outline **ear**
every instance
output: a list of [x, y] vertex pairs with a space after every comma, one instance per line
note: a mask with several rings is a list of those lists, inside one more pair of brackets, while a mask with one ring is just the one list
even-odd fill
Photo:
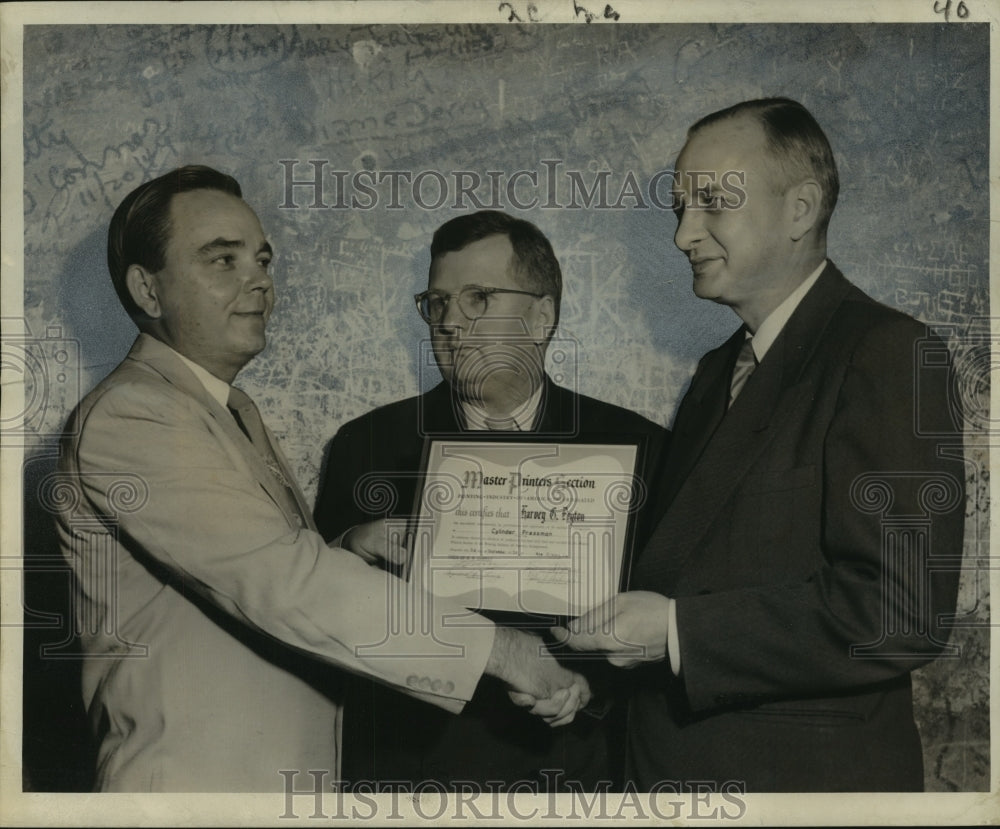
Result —
[[818, 222], [822, 203], [822, 190], [820, 186], [815, 180], [807, 179], [789, 190], [791, 215], [791, 237], [793, 241], [799, 241], [810, 231], [815, 228]]
[[150, 318], [157, 319], [161, 316], [162, 311], [157, 294], [155, 276], [140, 265], [130, 265], [126, 273], [126, 284], [133, 300], [140, 309]]
[[556, 316], [554, 299], [550, 296], [546, 295], [536, 300], [536, 333], [540, 343], [547, 343], [549, 336], [549, 332], [551, 328], [555, 323]]

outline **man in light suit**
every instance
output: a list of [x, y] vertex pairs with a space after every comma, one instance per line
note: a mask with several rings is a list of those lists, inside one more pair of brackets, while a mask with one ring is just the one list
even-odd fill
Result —
[[[563, 632], [569, 648], [602, 651], [617, 666], [637, 667], [630, 717], [628, 775], [644, 790], [661, 781], [702, 781], [754, 791], [919, 790], [923, 785], [921, 746], [912, 711], [910, 672], [942, 652], [947, 640], [946, 616], [954, 610], [963, 539], [964, 477], [960, 443], [948, 409], [947, 351], [923, 324], [876, 302], [851, 285], [826, 257], [826, 230], [837, 198], [838, 178], [829, 142], [804, 107], [785, 98], [746, 102], [708, 116], [694, 125], [676, 163], [676, 245], [690, 258], [697, 296], [730, 306], [744, 323], [727, 342], [703, 357], [675, 419], [672, 447], [663, 474], [662, 517], [635, 569], [630, 589]], [[598, 624], [611, 620], [614, 633], [604, 634]]]
[[439, 627], [442, 616], [465, 611], [433, 602], [432, 629], [412, 637], [387, 638], [392, 577], [343, 549], [328, 547], [315, 530], [289, 467], [247, 396], [230, 385], [241, 368], [265, 346], [265, 327], [274, 303], [270, 245], [234, 179], [205, 167], [185, 167], [139, 186], [118, 206], [109, 231], [109, 266], [118, 295], [141, 332], [127, 358], [85, 398], [72, 416], [48, 497], [58, 506], [61, 547], [77, 578], [76, 608], [84, 655], [83, 694], [98, 747], [96, 788], [107, 791], [282, 791], [289, 781], [279, 771], [330, 770], [324, 788], [339, 777], [340, 710], [336, 672], [316, 670], [321, 664], [363, 673], [454, 713], [470, 699], [485, 670], [518, 691], [546, 696], [534, 711], [555, 724], [567, 721], [588, 696], [585, 682], [539, 654], [540, 639], [516, 631], [496, 631], [486, 618], [466, 627]]
[[[432, 238], [428, 288], [416, 297], [419, 312], [428, 325], [434, 356], [444, 380], [427, 393], [386, 405], [342, 426], [331, 443], [315, 514], [324, 537], [384, 536], [384, 528], [374, 519], [407, 516], [413, 507], [425, 438], [496, 439], [498, 432], [522, 432], [559, 442], [602, 442], [615, 433], [636, 437], [645, 451], [645, 468], [655, 463], [667, 435], [664, 429], [637, 414], [558, 386], [544, 371], [545, 352], [558, 323], [562, 286], [561, 269], [550, 242], [534, 224], [499, 211], [485, 210], [458, 216], [439, 227]], [[505, 694], [500, 684], [485, 680], [459, 718], [418, 708], [392, 689], [357, 680], [352, 683], [345, 714], [345, 779], [350, 780], [434, 780], [445, 785], [527, 782], [542, 791], [563, 787], [569, 779], [589, 791], [620, 775], [614, 711], [603, 718], [580, 716], [566, 728], [553, 730], [502, 703]], [[496, 622], [538, 626], [538, 620], [493, 612]], [[389, 502], [368, 496], [390, 487], [394, 493]], [[637, 536], [646, 532], [641, 509]]]

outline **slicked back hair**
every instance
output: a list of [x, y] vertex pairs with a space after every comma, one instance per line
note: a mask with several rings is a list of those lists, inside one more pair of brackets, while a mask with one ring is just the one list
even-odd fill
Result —
[[175, 194], [197, 190], [218, 190], [242, 199], [242, 190], [236, 179], [207, 166], [190, 165], [175, 169], [159, 177], [144, 183], [129, 193], [116, 209], [109, 226], [107, 255], [108, 265], [113, 284], [120, 301], [131, 318], [135, 319], [143, 313], [132, 298], [127, 285], [126, 276], [129, 266], [138, 265], [155, 274], [166, 266], [166, 249], [170, 236], [170, 205]]
[[802, 104], [788, 98], [777, 97], [745, 101], [705, 116], [688, 129], [689, 139], [703, 128], [727, 119], [743, 116], [754, 118], [763, 127], [766, 149], [781, 177], [775, 184], [780, 192], [808, 178], [816, 179], [822, 190], [821, 212], [818, 224], [818, 232], [825, 233], [837, 201], [839, 190], [839, 179], [835, 161], [828, 139], [816, 120]]

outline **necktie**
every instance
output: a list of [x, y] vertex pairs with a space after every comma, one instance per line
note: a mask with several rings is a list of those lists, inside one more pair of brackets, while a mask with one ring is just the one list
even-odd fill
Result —
[[744, 341], [735, 364], [730, 385], [729, 406], [733, 403], [757, 365], [757, 361], [752, 346], [752, 337], [747, 337]]
[[294, 512], [299, 512], [296, 500], [292, 492], [291, 484], [283, 473], [268, 439], [257, 407], [246, 393], [235, 387], [231, 387], [227, 404], [237, 423], [249, 439], [269, 470], [277, 481], [285, 488]]

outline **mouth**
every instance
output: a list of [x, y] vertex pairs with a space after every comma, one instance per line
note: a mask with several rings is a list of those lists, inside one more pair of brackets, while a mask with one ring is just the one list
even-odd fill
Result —
[[439, 361], [453, 365], [468, 359], [478, 349], [463, 343], [454, 343], [452, 344], [442, 345], [435, 347], [435, 354]]
[[715, 262], [719, 261], [719, 257], [702, 257], [698, 258], [693, 258], [689, 260], [692, 270], [695, 275], [698, 275], [706, 270]]

